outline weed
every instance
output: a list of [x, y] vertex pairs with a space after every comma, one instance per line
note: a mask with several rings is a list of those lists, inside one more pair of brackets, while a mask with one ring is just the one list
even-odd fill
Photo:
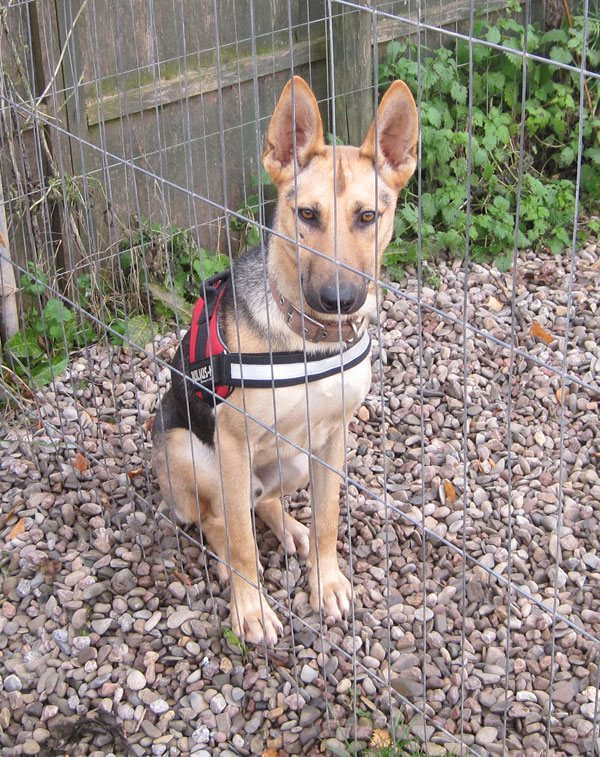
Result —
[[[403, 78], [415, 93], [421, 83], [421, 134], [422, 142], [420, 207], [414, 179], [396, 216], [394, 240], [382, 260], [392, 278], [401, 274], [403, 264], [417, 260], [419, 233], [425, 261], [441, 249], [458, 256], [464, 255], [468, 233], [471, 256], [478, 261], [492, 258], [499, 268], [508, 269], [512, 263], [520, 167], [523, 175], [517, 243], [518, 249], [546, 247], [556, 253], [570, 246], [574, 219], [579, 122], [582, 118], [581, 200], [584, 211], [594, 209], [600, 199], [600, 81], [589, 80], [583, 114], [579, 107], [579, 73], [556, 68], [552, 61], [575, 64], [583, 44], [582, 18], [573, 18], [573, 27], [542, 32], [535, 24], [524, 27], [511, 17], [500, 17], [492, 26], [483, 20], [475, 23], [474, 36], [515, 50], [546, 57], [548, 62], [527, 60], [525, 94], [522, 87], [523, 56], [499, 51], [485, 45], [459, 40], [455, 49], [422, 50], [419, 66], [416, 44], [395, 42], [388, 44], [386, 61], [380, 65], [379, 78], [382, 90], [395, 78]], [[589, 21], [587, 63], [593, 71], [600, 62], [600, 17]], [[523, 93], [525, 142], [520, 156], [520, 136]], [[469, 81], [470, 60], [473, 73]], [[469, 103], [469, 84], [473, 94]]]
[[[236, 217], [231, 220], [231, 229], [239, 234], [239, 242], [241, 250], [259, 245], [261, 240], [260, 229], [258, 225], [259, 221], [260, 195], [258, 191], [258, 175], [253, 175], [251, 181], [252, 186], [256, 191], [252, 194], [247, 196], [246, 200], [237, 212], [248, 220], [243, 220]], [[261, 184], [263, 191], [266, 195], [272, 195], [274, 186], [272, 182], [271, 178], [264, 168], [262, 168], [261, 177]]]
[[192, 231], [174, 226], [164, 226], [143, 217], [138, 222], [136, 231], [131, 239], [123, 240], [120, 245], [120, 267], [130, 288], [129, 309], [132, 313], [148, 311], [148, 292], [151, 296], [154, 311], [148, 314], [160, 321], [172, 321], [174, 313], [179, 310], [178, 300], [193, 304], [202, 291], [202, 282], [214, 274], [229, 267], [229, 258], [224, 255], [208, 252], [197, 245]]
[[[95, 334], [90, 324], [76, 318], [72, 309], [66, 305], [60, 297], [54, 296], [47, 275], [37, 264], [29, 263], [29, 272], [21, 275], [21, 285], [24, 296], [28, 297], [30, 306], [24, 309], [24, 328], [8, 340], [5, 346], [16, 375], [26, 381], [30, 381], [34, 387], [40, 387], [50, 382], [67, 367], [69, 354], [72, 350], [82, 348], [85, 343], [95, 340]], [[78, 281], [75, 291], [81, 294], [79, 304], [82, 308], [85, 304], [85, 294], [88, 290], [89, 280]]]

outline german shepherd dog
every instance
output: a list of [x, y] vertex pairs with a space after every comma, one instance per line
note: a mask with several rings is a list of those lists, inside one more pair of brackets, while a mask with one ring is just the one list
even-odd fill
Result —
[[[396, 80], [386, 92], [362, 146], [326, 146], [317, 101], [305, 80], [295, 76], [285, 87], [271, 119], [263, 162], [278, 191], [273, 230], [264, 246], [246, 251], [233, 267], [228, 287], [221, 292], [217, 329], [228, 353], [251, 357], [297, 354], [305, 366], [340, 355], [349, 345], [367, 342], [358, 362], [313, 380], [304, 378], [292, 385], [236, 386], [225, 401], [216, 402], [198, 395], [197, 372], [190, 371], [191, 330], [185, 335], [174, 358], [172, 386], [163, 399], [153, 426], [153, 466], [163, 496], [181, 523], [196, 523], [219, 560], [219, 578], [231, 581], [232, 630], [247, 641], [274, 645], [284, 627], [261, 593], [251, 507], [279, 539], [288, 553], [308, 557], [311, 607], [339, 620], [350, 611], [351, 584], [339, 568], [336, 548], [339, 510], [339, 477], [344, 468], [344, 430], [369, 389], [371, 374], [366, 328], [375, 307], [375, 285], [381, 257], [392, 236], [397, 194], [415, 171], [419, 120], [413, 97], [404, 82]], [[305, 486], [310, 478], [313, 520], [310, 531], [284, 511], [281, 496]]]

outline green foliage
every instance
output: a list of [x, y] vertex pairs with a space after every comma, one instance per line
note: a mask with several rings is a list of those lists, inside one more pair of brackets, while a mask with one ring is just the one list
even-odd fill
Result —
[[[260, 229], [257, 224], [260, 223], [260, 196], [258, 190], [258, 175], [253, 175], [251, 181], [253, 187], [257, 190], [252, 194], [247, 196], [246, 200], [237, 212], [245, 218], [243, 219], [235, 217], [231, 220], [231, 226], [232, 230], [238, 233], [240, 238], [240, 249], [250, 248], [259, 245], [261, 240]], [[266, 195], [271, 195], [274, 186], [270, 176], [263, 167], [261, 171], [261, 185]]]
[[[64, 371], [68, 363], [68, 353], [95, 339], [95, 334], [90, 324], [76, 318], [74, 310], [58, 297], [52, 296], [48, 277], [38, 264], [29, 263], [29, 272], [21, 275], [21, 286], [24, 296], [29, 298], [30, 302], [24, 307], [25, 317], [25, 328], [7, 341], [5, 346], [16, 375], [26, 383], [30, 383], [35, 387], [44, 386]], [[91, 294], [91, 279], [89, 275], [82, 275], [75, 281], [80, 307], [87, 307]]]
[[[579, 66], [583, 40], [582, 18], [573, 18], [573, 27], [542, 32], [535, 24], [526, 29], [512, 18], [500, 18], [492, 25], [480, 20], [474, 27], [474, 37], [522, 51], [526, 40], [528, 53], [547, 58], [547, 62], [527, 60], [524, 110], [522, 103], [523, 57], [499, 51], [484, 44], [459, 40], [455, 48], [422, 52], [419, 66], [414, 43], [389, 43], [385, 62], [380, 65], [379, 80], [383, 90], [396, 78], [404, 79], [415, 94], [421, 82], [421, 203], [419, 208], [417, 182], [414, 178], [396, 215], [394, 239], [383, 260], [391, 276], [398, 275], [405, 263], [417, 260], [419, 231], [424, 260], [443, 249], [458, 257], [464, 254], [468, 235], [471, 255], [477, 260], [494, 259], [499, 268], [510, 268], [515, 241], [515, 217], [519, 199], [518, 249], [547, 247], [556, 253], [571, 245], [574, 218], [580, 114], [580, 74], [555, 67], [552, 60]], [[584, 212], [597, 208], [600, 200], [600, 82], [588, 78], [581, 116], [582, 135], [581, 204]], [[600, 62], [600, 17], [588, 21], [587, 67], [596, 71]], [[524, 146], [520, 155], [521, 111], [524, 115]], [[518, 180], [521, 160], [523, 177], [520, 198]], [[467, 203], [470, 198], [470, 222], [467, 229]], [[472, 80], [468, 80], [470, 58], [472, 62]]]
[[175, 300], [180, 299], [189, 303], [194, 303], [202, 290], [202, 281], [229, 267], [229, 257], [216, 253], [210, 253], [198, 246], [191, 231], [174, 226], [166, 227], [142, 217], [133, 238], [121, 241], [120, 268], [136, 296], [136, 302], [130, 302], [130, 310], [134, 312], [147, 310], [147, 296], [149, 292], [152, 299], [152, 316], [164, 320], [172, 320], [177, 305], [169, 306], [168, 294], [173, 294]]

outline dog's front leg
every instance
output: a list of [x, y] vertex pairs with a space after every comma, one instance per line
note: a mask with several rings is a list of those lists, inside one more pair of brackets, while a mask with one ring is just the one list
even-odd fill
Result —
[[[311, 533], [309, 558], [310, 568], [309, 581], [311, 592], [310, 602], [313, 609], [317, 610], [321, 607], [325, 616], [332, 616], [338, 620], [349, 613], [351, 598], [351, 584], [338, 567], [337, 540], [339, 513], [339, 479], [335, 472], [323, 465], [315, 459], [313, 465], [313, 522]], [[344, 458], [344, 442], [343, 433], [334, 433], [323, 448], [316, 452], [316, 457], [336, 470], [342, 470]]]
[[256, 643], [264, 642], [272, 646], [276, 643], [278, 634], [282, 634], [283, 628], [277, 616], [267, 603], [258, 586], [257, 557], [253, 529], [251, 509], [251, 478], [246, 441], [241, 441], [234, 435], [221, 430], [220, 443], [225, 514], [226, 552], [231, 560], [231, 609], [232, 627], [235, 634], [249, 642]]

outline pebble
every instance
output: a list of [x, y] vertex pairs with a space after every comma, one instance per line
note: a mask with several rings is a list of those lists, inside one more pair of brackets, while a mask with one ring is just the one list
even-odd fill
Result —
[[127, 686], [133, 691], [139, 691], [143, 689], [146, 685], [146, 678], [144, 674], [139, 670], [133, 669], [128, 673], [127, 678]]

